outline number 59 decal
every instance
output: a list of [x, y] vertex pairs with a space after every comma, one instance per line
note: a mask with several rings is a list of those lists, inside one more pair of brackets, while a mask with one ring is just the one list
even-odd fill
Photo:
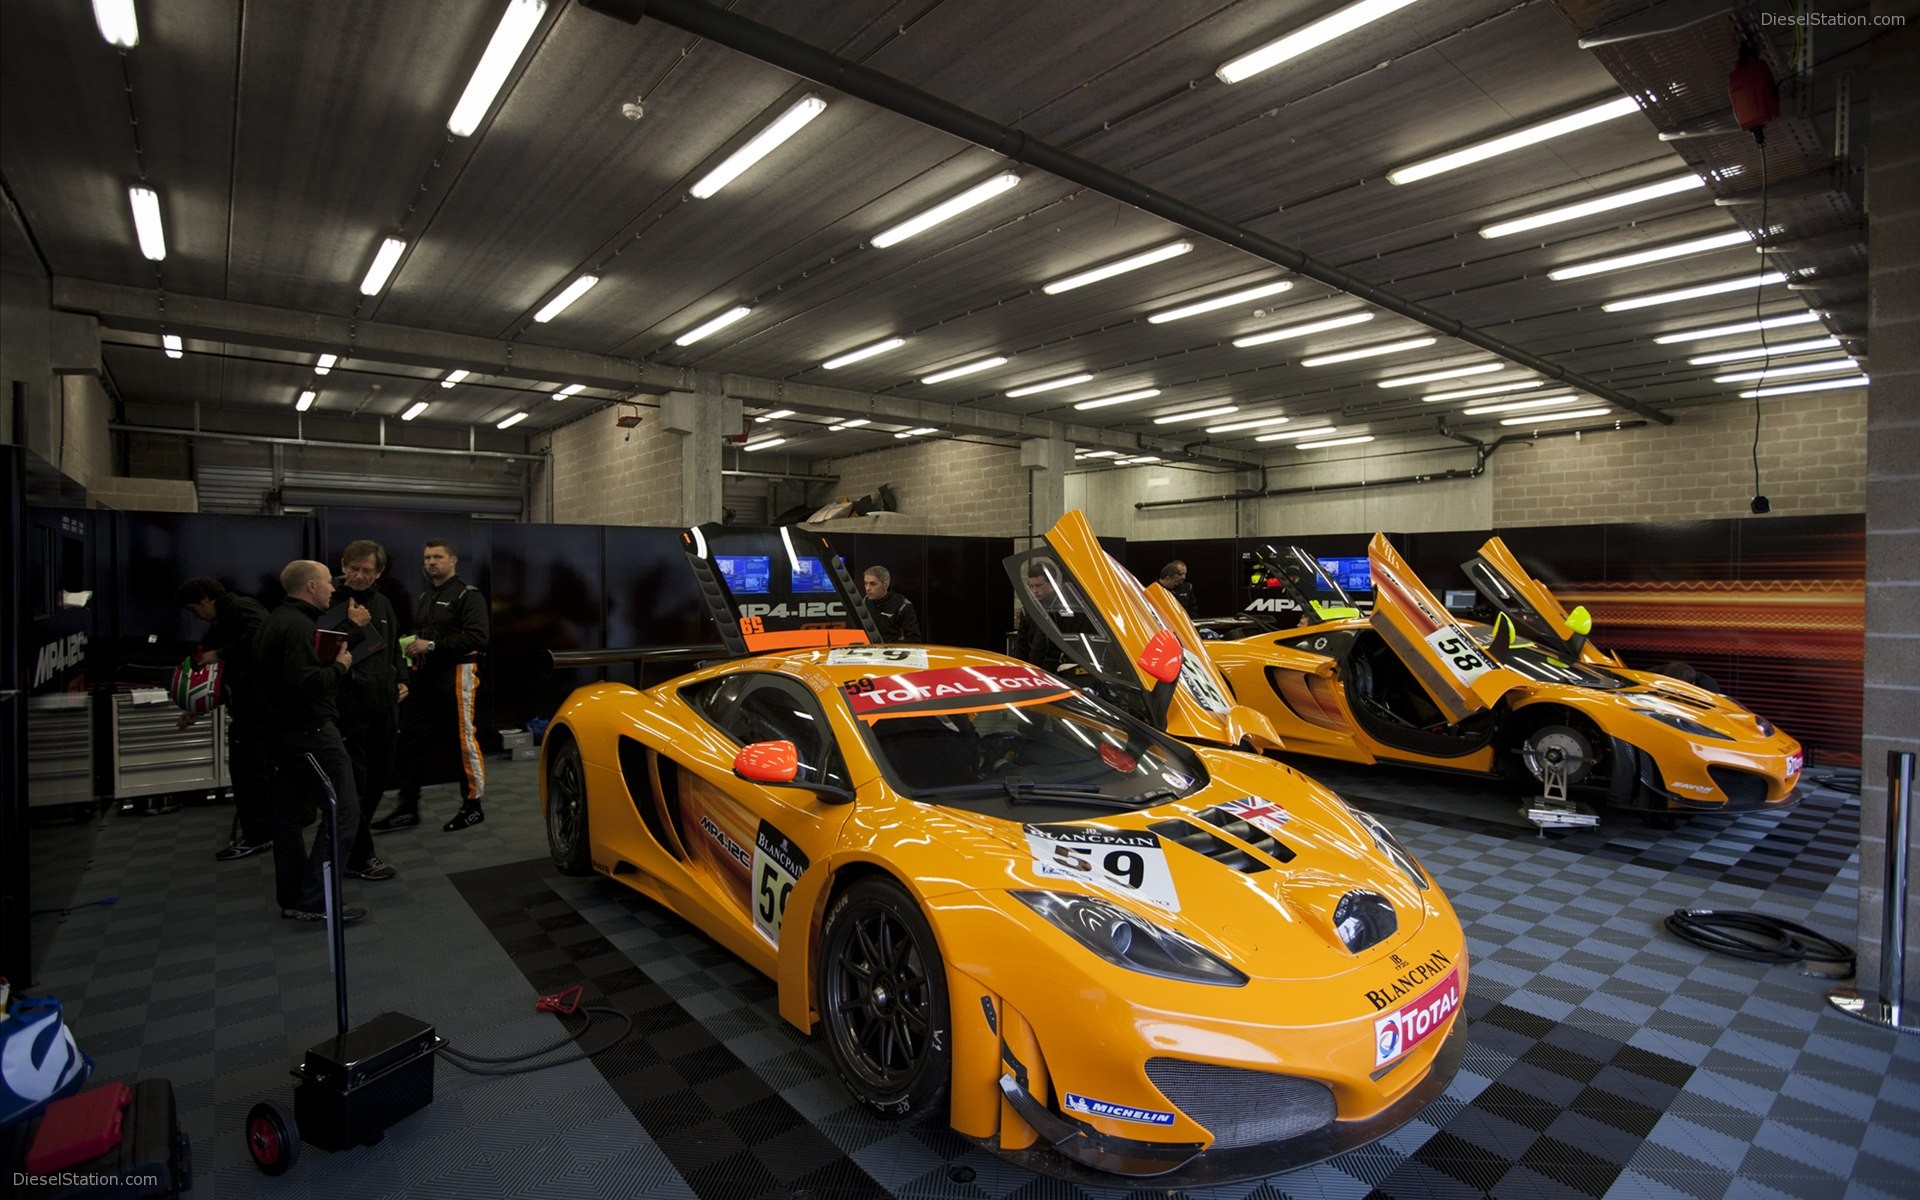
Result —
[[1025, 829], [1035, 872], [1045, 877], [1072, 880], [1145, 901], [1168, 911], [1179, 912], [1180, 906], [1163, 848], [1155, 835], [1149, 832], [1074, 825], [1027, 825]]
[[774, 945], [778, 945], [786, 906], [796, 883], [808, 866], [807, 856], [790, 839], [764, 820], [757, 831], [751, 874], [753, 890], [754, 922], [756, 929]]

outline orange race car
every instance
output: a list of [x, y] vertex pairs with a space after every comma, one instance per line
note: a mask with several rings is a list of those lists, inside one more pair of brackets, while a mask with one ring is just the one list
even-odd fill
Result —
[[1381, 762], [1568, 785], [1577, 792], [1618, 807], [1674, 812], [1722, 812], [1794, 805], [1803, 758], [1799, 742], [1723, 695], [1663, 675], [1629, 669], [1590, 642], [1591, 620], [1582, 606], [1568, 612], [1524, 570], [1496, 536], [1463, 569], [1496, 616], [1492, 624], [1460, 622], [1442, 606], [1381, 534], [1368, 547], [1376, 603], [1366, 618], [1313, 556], [1298, 548], [1261, 554], [1252, 574], [1263, 615], [1281, 608], [1271, 597], [1282, 593], [1303, 616], [1300, 626], [1205, 643], [1239, 701], [1266, 715], [1289, 751], [1359, 763]]
[[[780, 1015], [802, 1030], [818, 1030], [845, 1086], [872, 1112], [891, 1119], [942, 1115], [961, 1133], [1034, 1169], [1090, 1180], [1153, 1176], [1156, 1188], [1264, 1176], [1364, 1144], [1405, 1123], [1446, 1087], [1465, 1044], [1466, 940], [1442, 891], [1385, 827], [1281, 763], [1227, 746], [1271, 743], [1264, 719], [1229, 702], [1223, 681], [1139, 605], [1130, 654], [1102, 654], [1103, 669], [1131, 681], [1131, 713], [1086, 694], [1045, 670], [995, 654], [953, 647], [876, 645], [870, 616], [840, 561], [816, 534], [706, 526], [686, 532], [685, 552], [724, 641], [695, 669], [644, 689], [602, 682], [575, 691], [543, 738], [541, 801], [553, 859], [565, 872], [595, 872], [669, 907], [777, 982]], [[556, 653], [560, 665], [696, 656], [684, 650]], [[1052, 550], [1030, 556], [1080, 603]]]

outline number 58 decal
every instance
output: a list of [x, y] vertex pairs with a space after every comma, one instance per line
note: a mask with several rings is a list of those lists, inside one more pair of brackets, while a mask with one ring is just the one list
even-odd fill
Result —
[[1427, 641], [1443, 664], [1463, 683], [1469, 683], [1492, 668], [1476, 643], [1454, 627], [1444, 625], [1427, 636]]

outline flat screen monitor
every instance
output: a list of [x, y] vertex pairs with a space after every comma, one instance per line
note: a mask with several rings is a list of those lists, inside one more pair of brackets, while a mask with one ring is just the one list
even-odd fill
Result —
[[1372, 590], [1369, 559], [1364, 556], [1352, 557], [1319, 557], [1317, 561], [1342, 589], [1350, 595], [1370, 594]]
[[1466, 612], [1472, 610], [1478, 604], [1478, 593], [1470, 589], [1449, 589], [1444, 592], [1443, 603], [1448, 610], [1455, 612]]
[[832, 576], [817, 557], [799, 557], [793, 574], [792, 589], [795, 594], [816, 593], [833, 594], [835, 590]]
[[727, 588], [735, 595], [764, 595], [770, 592], [770, 555], [743, 555], [739, 556], [717, 555], [715, 561]]

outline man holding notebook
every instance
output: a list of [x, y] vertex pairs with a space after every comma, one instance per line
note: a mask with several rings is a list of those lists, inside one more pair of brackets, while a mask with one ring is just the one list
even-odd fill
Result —
[[[350, 856], [358, 824], [358, 806], [352, 763], [339, 730], [336, 694], [354, 664], [346, 634], [319, 628], [319, 620], [329, 607], [334, 589], [330, 572], [319, 562], [298, 559], [285, 567], [280, 576], [287, 600], [268, 615], [254, 635], [253, 664], [257, 710], [275, 761], [274, 842], [276, 896], [284, 919], [314, 922], [325, 921], [323, 880], [333, 847], [321, 784], [305, 757], [313, 755], [336, 794], [342, 856]], [[322, 816], [310, 851], [304, 846], [302, 831], [317, 798]], [[343, 920], [354, 921], [366, 915], [364, 907], [341, 905]]]

